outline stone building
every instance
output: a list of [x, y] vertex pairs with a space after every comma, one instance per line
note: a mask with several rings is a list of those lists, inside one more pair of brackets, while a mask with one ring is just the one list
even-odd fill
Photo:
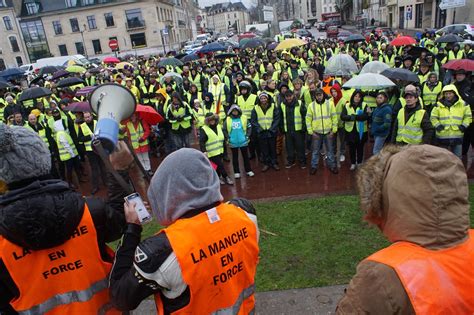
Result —
[[25, 55], [26, 49], [20, 35], [19, 26], [17, 23], [13, 6], [13, 0], [0, 0], [0, 31], [2, 35], [0, 38], [0, 71], [5, 70], [3, 69], [18, 67], [29, 62]]

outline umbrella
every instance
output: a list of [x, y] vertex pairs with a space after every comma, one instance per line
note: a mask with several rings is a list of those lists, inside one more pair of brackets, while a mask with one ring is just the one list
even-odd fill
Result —
[[346, 54], [336, 54], [329, 59], [326, 66], [325, 74], [339, 76], [351, 75], [358, 72], [359, 70], [355, 61], [350, 55]]
[[257, 38], [253, 38], [251, 39], [243, 44], [244, 45], [240, 45], [240, 48], [244, 49], [251, 48], [249, 49], [254, 49], [258, 47], [265, 47], [266, 45], [266, 43], [261, 39]]
[[76, 65], [72, 65], [74, 66], [68, 66], [65, 70], [71, 73], [83, 73], [87, 71], [84, 67]]
[[177, 59], [181, 59], [187, 55], [186, 53], [181, 53], [179, 54], [178, 54], [174, 57]]
[[432, 54], [428, 49], [423, 47], [417, 46], [409, 46], [410, 48], [407, 52], [407, 54], [412, 56], [416, 58], [419, 58], [422, 52], [426, 52], [428, 54]]
[[61, 88], [85, 83], [85, 81], [79, 78], [75, 77], [69, 77], [71, 78], [66, 78], [59, 81], [57, 85], [57, 87]]
[[52, 76], [52, 80], [56, 80], [61, 78], [66, 77], [70, 75], [70, 72], [69, 72], [65, 70], [59, 70], [55, 72], [54, 72]]
[[184, 63], [180, 60], [173, 57], [169, 58], [167, 58], [161, 59], [159, 63], [158, 62], [158, 66], [171, 66], [175, 67], [178, 66], [182, 66], [183, 64]]
[[103, 62], [107, 64], [112, 63], [117, 64], [115, 63], [120, 63], [120, 60], [118, 58], [114, 57], [107, 57], [103, 59]]
[[278, 43], [276, 42], [270, 42], [272, 43], [268, 43], [266, 48], [268, 49], [266, 50], [274, 50], [278, 45]]
[[296, 47], [306, 45], [306, 42], [300, 39], [294, 38], [289, 38], [291, 39], [286, 39], [281, 42], [277, 45], [275, 49], [277, 50], [281, 50], [290, 49], [294, 47]]
[[216, 59], [226, 59], [231, 58], [239, 56], [238, 55], [234, 53], [221, 53], [223, 54], [219, 54], [214, 57]]
[[199, 51], [201, 53], [209, 53], [219, 51], [225, 51], [226, 49], [226, 47], [221, 44], [217, 42], [213, 42], [202, 47]]
[[34, 87], [26, 89], [21, 93], [21, 94], [18, 100], [19, 101], [23, 101], [31, 99], [35, 99], [50, 95], [52, 94], [52, 90], [42, 87]]
[[43, 76], [47, 74], [52, 74], [59, 70], [64, 69], [63, 67], [49, 66], [45, 66], [40, 69], [38, 74], [39, 76]]
[[77, 91], [75, 95], [78, 96], [87, 96], [98, 86], [86, 86]]
[[150, 125], [155, 125], [163, 121], [164, 121], [163, 117], [153, 108], [149, 106], [146, 106], [138, 104], [136, 108], [136, 113], [139, 115], [141, 119], [145, 121]]
[[457, 60], [452, 60], [443, 65], [442, 67], [446, 69], [455, 70], [462, 70], [460, 69], [467, 71], [474, 71], [474, 60], [466, 59], [461, 59]]
[[376, 73], [378, 74], [385, 70], [390, 68], [388, 65], [382, 62], [378, 61], [371, 61], [364, 65], [365, 66], [361, 69], [360, 74], [367, 73]]
[[170, 77], [179, 85], [181, 85], [183, 81], [183, 80], [182, 76], [177, 73], [173, 72], [167, 72], [160, 80], [162, 84], [163, 84], [166, 78]]
[[413, 38], [409, 36], [401, 36], [396, 38], [390, 42], [390, 45], [395, 46], [404, 46], [416, 44], [416, 40]]
[[131, 63], [125, 62], [122, 62], [118, 63], [115, 67], [115, 68], [120, 70], [129, 68], [133, 68], [133, 65]]
[[0, 80], [0, 89], [3, 89], [12, 87], [12, 85], [6, 81], [2, 80]]
[[436, 38], [436, 43], [450, 43], [463, 42], [464, 40], [462, 37], [455, 34], [449, 34], [442, 36], [437, 39]]
[[90, 102], [83, 101], [85, 102], [76, 102], [72, 103], [65, 108], [66, 110], [74, 113], [75, 112], [87, 112], [91, 111], [91, 107], [89, 103]]
[[416, 74], [409, 70], [401, 68], [390, 68], [385, 70], [380, 74], [392, 80], [400, 80], [408, 82], [419, 82], [419, 78]]
[[88, 69], [88, 72], [92, 74], [96, 74], [100, 73], [103, 69], [102, 67], [94, 67], [96, 68], [92, 68]]
[[180, 60], [183, 62], [189, 62], [200, 59], [200, 57], [196, 54], [190, 54], [185, 56]]
[[343, 87], [347, 88], [366, 89], [370, 90], [383, 89], [389, 87], [396, 86], [393, 82], [384, 76], [379, 74], [369, 73], [365, 73], [357, 76], [351, 79], [344, 84]]
[[361, 42], [366, 40], [365, 37], [359, 34], [353, 34], [349, 36], [343, 41], [346, 43], [357, 42]]
[[11, 78], [20, 76], [24, 75], [24, 70], [23, 70], [19, 68], [11, 68], [0, 72], [0, 77], [1, 77], [6, 80], [8, 80]]
[[236, 42], [231, 40], [229, 40], [223, 43], [223, 44], [226, 48], [231, 47], [233, 48], [236, 47], [238, 48], [239, 47], [239, 43]]

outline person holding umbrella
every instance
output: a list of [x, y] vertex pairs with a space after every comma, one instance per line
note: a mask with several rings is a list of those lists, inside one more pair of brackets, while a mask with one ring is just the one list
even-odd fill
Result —
[[150, 128], [148, 123], [140, 118], [138, 114], [134, 113], [121, 131], [121, 133], [127, 133], [127, 136], [133, 149], [145, 172], [147, 172], [150, 176], [154, 175], [151, 169], [151, 164], [149, 156], [149, 145], [148, 138], [150, 134]]

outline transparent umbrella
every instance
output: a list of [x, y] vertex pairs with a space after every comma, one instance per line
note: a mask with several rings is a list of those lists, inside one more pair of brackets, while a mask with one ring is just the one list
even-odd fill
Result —
[[394, 86], [396, 85], [391, 80], [384, 76], [379, 74], [371, 73], [365, 73], [356, 76], [345, 83], [342, 87], [361, 89], [373, 90], [382, 89]]
[[337, 76], [342, 76], [351, 75], [357, 73], [359, 70], [355, 61], [350, 55], [344, 54], [338, 54], [333, 56], [328, 60], [325, 71], [325, 74]]
[[378, 61], [371, 61], [364, 65], [365, 66], [361, 69], [360, 74], [367, 73], [374, 73], [379, 74], [383, 71], [389, 68], [390, 67], [386, 64], [382, 62]]

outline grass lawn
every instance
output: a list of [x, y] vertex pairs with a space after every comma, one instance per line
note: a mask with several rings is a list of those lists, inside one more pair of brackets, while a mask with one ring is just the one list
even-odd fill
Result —
[[[347, 283], [355, 272], [356, 267], [359, 262], [370, 254], [389, 244], [378, 231], [361, 220], [357, 196], [329, 196], [298, 201], [257, 203], [256, 205], [260, 228], [271, 233], [261, 232], [260, 245], [260, 262], [257, 274], [257, 290], [262, 291], [333, 285]], [[156, 224], [151, 223], [144, 227], [143, 238], [153, 234], [160, 228]], [[474, 226], [474, 185], [470, 185], [471, 215], [471, 226]]]

